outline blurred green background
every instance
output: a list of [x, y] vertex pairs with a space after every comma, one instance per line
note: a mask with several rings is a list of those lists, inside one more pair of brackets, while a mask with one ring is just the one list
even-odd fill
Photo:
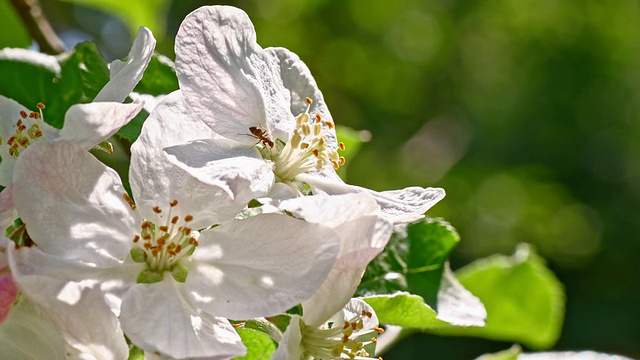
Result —
[[[458, 229], [462, 239], [451, 260], [454, 269], [493, 253], [511, 254], [519, 241], [533, 244], [565, 286], [568, 299], [564, 329], [556, 350], [594, 350], [640, 358], [640, 75], [640, 0], [507, 0], [479, 1], [457, 0], [342, 0], [248, 0], [225, 2], [244, 9], [253, 20], [261, 46], [284, 46], [297, 53], [310, 67], [338, 124], [370, 132], [371, 138], [348, 163], [346, 181], [379, 190], [415, 185], [445, 187], [448, 196], [428, 214], [445, 218]], [[106, 59], [125, 57], [137, 26], [148, 25], [159, 40], [158, 51], [173, 59], [173, 38], [183, 17], [196, 7], [220, 2], [179, 0], [42, 0], [46, 16], [69, 47], [81, 40], [97, 41]], [[385, 355], [385, 359], [471, 359], [483, 353], [505, 349], [512, 344], [467, 338], [448, 338], [418, 334], [405, 339]], [[0, 46], [30, 46], [30, 41], [7, 0], [0, 0]]]

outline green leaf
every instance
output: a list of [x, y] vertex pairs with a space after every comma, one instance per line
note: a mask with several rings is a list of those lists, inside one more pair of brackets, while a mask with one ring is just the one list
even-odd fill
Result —
[[18, 14], [8, 0], [0, 0], [0, 48], [11, 47], [28, 47], [32, 42], [31, 37], [22, 22]]
[[99, 51], [96, 44], [91, 42], [84, 42], [76, 45], [74, 49], [60, 56], [60, 61], [63, 76], [79, 76], [80, 88], [84, 102], [89, 102], [94, 99], [99, 92], [110, 79], [110, 73], [106, 62]]
[[[54, 57], [27, 50], [17, 49], [5, 49], [0, 52], [0, 94], [14, 100], [29, 109], [35, 110], [37, 102], [42, 102], [46, 104], [53, 104], [58, 102], [63, 88], [64, 83], [61, 79], [61, 70], [57, 61]], [[45, 120], [56, 119], [56, 114], [45, 109]]]
[[453, 249], [459, 241], [459, 236], [455, 230], [447, 223], [441, 220], [426, 219], [427, 220], [413, 224], [408, 227], [408, 236], [410, 243], [408, 258], [407, 281], [410, 292], [422, 296], [426, 302], [432, 305], [437, 305], [437, 296], [444, 269], [444, 265]]
[[143, 109], [128, 123], [119, 130], [116, 134], [132, 143], [138, 138], [141, 132], [144, 122], [150, 114]]
[[436, 304], [438, 291], [445, 263], [450, 253], [460, 240], [456, 230], [443, 220], [427, 218], [420, 222], [415, 223], [408, 226], [406, 235], [396, 232], [383, 252], [369, 264], [361, 283], [359, 291], [359, 295], [388, 294], [397, 291], [407, 291], [419, 295], [435, 308]]
[[157, 96], [163, 94], [168, 94], [178, 89], [179, 87], [176, 72], [173, 63], [167, 58], [156, 53], [152, 57], [148, 66], [145, 71], [144, 76], [134, 89], [135, 92]]
[[0, 94], [15, 100], [27, 108], [33, 110], [38, 102], [45, 103], [44, 118], [45, 122], [57, 128], [61, 128], [64, 121], [64, 116], [69, 107], [77, 103], [86, 103], [92, 100], [109, 79], [109, 74], [106, 63], [93, 43], [81, 43], [71, 50], [57, 57], [48, 56], [32, 51], [25, 50], [18, 52], [13, 49], [0, 50]]
[[237, 331], [247, 349], [247, 354], [243, 357], [238, 357], [233, 359], [260, 360], [268, 360], [275, 350], [276, 346], [275, 344], [269, 336], [261, 332], [250, 329], [240, 328], [236, 328]]
[[464, 326], [483, 326], [486, 316], [486, 312], [481, 302], [472, 294], [460, 285], [449, 268], [447, 263], [444, 270], [440, 287], [437, 298], [438, 307], [437, 311], [426, 303], [423, 298], [417, 295], [401, 292], [391, 295], [379, 295], [362, 298], [373, 307], [381, 323], [423, 330]]
[[169, 5], [168, 0], [140, 0], [132, 1], [110, 0], [62, 0], [64, 1], [77, 4], [82, 6], [91, 7], [113, 15], [123, 20], [131, 32], [135, 34], [140, 26], [146, 26], [151, 29], [155, 37], [160, 39], [164, 36], [165, 28], [165, 21]]
[[483, 337], [496, 340], [515, 341], [536, 349], [545, 349], [554, 345], [559, 336], [563, 320], [565, 299], [562, 285], [539, 257], [526, 245], [520, 245], [513, 256], [496, 255], [474, 262], [456, 273], [461, 283], [481, 300], [487, 309], [488, 315], [485, 328], [471, 328], [449, 329], [441, 333]]
[[419, 222], [409, 225], [406, 229], [406, 234], [401, 231], [395, 233], [384, 251], [369, 264], [361, 283], [358, 293], [373, 307], [382, 323], [420, 329], [452, 326], [482, 326], [487, 315], [481, 302], [459, 284], [448, 267], [447, 258], [460, 239], [455, 229], [443, 220], [427, 218]]
[[363, 298], [369, 305], [373, 307], [380, 322], [380, 323], [420, 329], [425, 329], [446, 326], [446, 323], [437, 319], [437, 313], [429, 305], [425, 303], [422, 297], [405, 292], [399, 292], [391, 295], [377, 295]]

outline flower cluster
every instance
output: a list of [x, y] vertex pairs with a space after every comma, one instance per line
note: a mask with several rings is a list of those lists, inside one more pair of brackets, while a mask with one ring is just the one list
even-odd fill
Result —
[[362, 300], [352, 298], [368, 263], [385, 248], [395, 225], [415, 221], [444, 196], [443, 189], [412, 187], [400, 190], [379, 192], [343, 183], [335, 171], [345, 164], [344, 144], [337, 140], [333, 119], [308, 68], [294, 53], [282, 48], [261, 49], [248, 16], [234, 7], [214, 6], [197, 9], [184, 20], [177, 35], [175, 68], [180, 89], [166, 96], [149, 115], [132, 147], [128, 188], [116, 173], [86, 150], [109, 138], [141, 111], [143, 102], [122, 103], [138, 84], [154, 50], [155, 41], [147, 29], [141, 29], [126, 62], [111, 63], [111, 80], [91, 103], [74, 105], [67, 112], [62, 130], [45, 124], [46, 105], [39, 103], [35, 112], [8, 98], [0, 97], [0, 184], [5, 187], [0, 196], [0, 224], [3, 230], [0, 257], [0, 322], [0, 353], [19, 358], [29, 353], [28, 324], [40, 323], [36, 337], [47, 358], [127, 359], [131, 345], [143, 350], [148, 358], [186, 359], [191, 358], [226, 359], [245, 355], [246, 350], [235, 328], [245, 320], [274, 317], [297, 307], [303, 315], [290, 315], [289, 325], [279, 337], [274, 359], [363, 359], [372, 356], [371, 345], [381, 331], [374, 310]]

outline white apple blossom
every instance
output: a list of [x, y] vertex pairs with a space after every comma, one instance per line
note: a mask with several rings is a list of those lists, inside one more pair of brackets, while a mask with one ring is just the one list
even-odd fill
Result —
[[[226, 318], [241, 319], [275, 315], [301, 302], [314, 293], [332, 268], [339, 249], [339, 237], [329, 228], [281, 214], [263, 214], [240, 220], [230, 220], [235, 214], [225, 214], [223, 208], [238, 209], [226, 200], [251, 191], [246, 189], [237, 189], [231, 184], [245, 184], [242, 172], [223, 179], [232, 195], [220, 202], [216, 193], [191, 192], [190, 181], [184, 181], [180, 172], [164, 171], [162, 165], [155, 173], [139, 156], [153, 158], [154, 148], [144, 155], [142, 146], [132, 153], [131, 186], [135, 203], [124, 189], [116, 173], [78, 146], [61, 141], [32, 145], [20, 156], [26, 159], [16, 164], [13, 188], [14, 202], [37, 246], [9, 252], [11, 265], [17, 283], [26, 294], [37, 293], [37, 297], [82, 299], [82, 289], [99, 287], [114, 313], [118, 315], [124, 332], [132, 342], [145, 350], [178, 359], [203, 357], [228, 358], [244, 355], [245, 350], [239, 337]], [[57, 284], [49, 278], [63, 279], [67, 287], [61, 289], [48, 283]], [[153, 189], [165, 184], [167, 190], [156, 193]], [[146, 137], [155, 136], [148, 129]]]
[[[338, 152], [345, 146], [337, 141], [333, 122], [323, 97], [306, 65], [294, 54], [283, 48], [261, 48], [256, 42], [256, 36], [252, 23], [242, 10], [224, 6], [206, 6], [198, 9], [188, 15], [181, 25], [176, 40], [176, 69], [181, 90], [187, 103], [198, 117], [212, 129], [224, 137], [238, 143], [234, 148], [244, 147], [246, 153], [269, 164], [275, 180], [269, 196], [277, 200], [309, 193], [309, 186], [312, 193], [338, 194], [356, 192], [368, 192], [376, 198], [385, 216], [395, 223], [408, 222], [421, 218], [426, 210], [444, 197], [444, 189], [412, 187], [400, 190], [379, 192], [343, 183], [334, 171], [346, 161]], [[203, 136], [201, 140], [168, 148], [167, 152], [175, 162], [203, 181], [211, 174], [209, 170], [230, 145], [218, 139], [207, 139]], [[227, 157], [236, 156], [232, 152]]]
[[378, 327], [378, 320], [373, 309], [364, 300], [353, 298], [336, 314], [327, 314], [323, 322], [319, 325], [308, 325], [303, 317], [293, 315], [288, 326], [271, 358], [273, 360], [306, 360], [310, 359], [325, 360], [350, 359], [379, 359], [370, 356], [366, 348], [370, 344], [376, 342], [376, 336], [384, 331]]
[[[13, 180], [13, 169], [21, 153], [30, 145], [36, 142], [66, 140], [88, 149], [109, 138], [132, 119], [143, 107], [142, 101], [126, 104], [121, 103], [139, 82], [153, 54], [156, 42], [149, 28], [140, 27], [126, 62], [116, 60], [110, 64], [110, 80], [101, 90], [92, 103], [72, 105], [65, 114], [63, 128], [58, 130], [44, 122], [46, 107], [43, 103], [34, 104], [38, 110], [33, 111], [13, 100], [0, 95], [0, 178], [0, 185], [6, 187], [0, 195], [0, 229], [4, 230], [14, 215], [10, 185]], [[31, 61], [50, 68], [59, 66], [54, 57], [30, 51], [22, 50], [16, 56], [20, 56], [23, 61]], [[19, 49], [5, 49], [5, 51]]]

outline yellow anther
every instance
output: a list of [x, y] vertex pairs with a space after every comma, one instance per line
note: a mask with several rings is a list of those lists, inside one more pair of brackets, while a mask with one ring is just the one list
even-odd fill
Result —
[[305, 102], [306, 100], [307, 105], [311, 105], [313, 102], [313, 101], [310, 97], [306, 97]]
[[294, 133], [290, 140], [291, 142], [291, 146], [294, 148], [299, 148], [302, 138], [299, 133]]
[[27, 133], [31, 139], [36, 139], [42, 137], [42, 132], [37, 124], [33, 124], [29, 129]]
[[311, 128], [309, 124], [307, 123], [305, 123], [301, 125], [300, 132], [301, 132], [303, 136], [309, 136], [311, 133]]
[[296, 117], [296, 123], [297, 125], [301, 125], [308, 122], [309, 120], [309, 114], [305, 112], [301, 114]]

